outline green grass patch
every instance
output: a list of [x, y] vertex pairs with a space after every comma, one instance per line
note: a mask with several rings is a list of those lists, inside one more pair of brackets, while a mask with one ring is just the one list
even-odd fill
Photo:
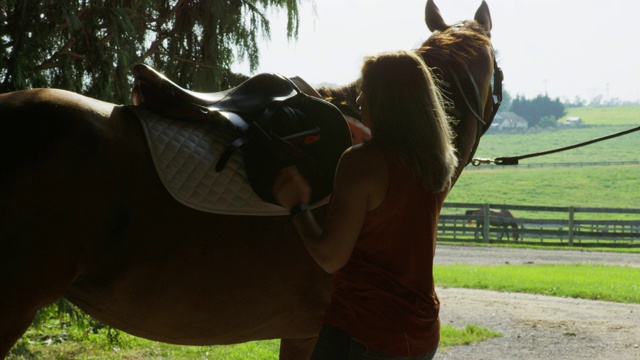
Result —
[[[231, 345], [209, 346], [186, 346], [167, 344], [138, 338], [118, 331], [120, 339], [118, 343], [109, 345], [106, 334], [95, 334], [90, 337], [81, 339], [62, 336], [54, 331], [43, 329], [36, 330], [30, 330], [32, 336], [26, 335], [13, 349], [7, 360], [55, 359], [60, 360], [128, 360], [169, 359], [185, 360], [198, 359], [218, 359], [241, 360], [247, 359], [264, 360], [278, 359], [280, 340], [257, 341]], [[51, 338], [58, 338], [52, 342]]]
[[490, 338], [498, 337], [502, 336], [502, 334], [474, 325], [467, 325], [464, 329], [459, 329], [449, 325], [443, 325], [441, 328], [441, 339], [439, 347], [446, 352], [447, 349], [453, 346], [462, 345], [468, 345], [484, 341]]
[[625, 303], [640, 303], [640, 268], [593, 265], [576, 264], [574, 265], [537, 265], [533, 266], [523, 265], [477, 266], [455, 265], [442, 265], [434, 266], [434, 277], [438, 286], [447, 287], [482, 289], [509, 292], [518, 292], [575, 298], [592, 299]]

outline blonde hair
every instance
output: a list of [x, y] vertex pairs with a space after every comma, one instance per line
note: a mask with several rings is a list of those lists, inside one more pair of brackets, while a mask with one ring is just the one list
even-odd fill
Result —
[[398, 153], [408, 168], [419, 177], [426, 189], [437, 192], [446, 189], [450, 184], [458, 163], [453, 142], [454, 134], [450, 126], [449, 120], [444, 110], [443, 99], [430, 70], [419, 56], [412, 52], [398, 51], [365, 58], [360, 84], [364, 103], [368, 110], [372, 134], [371, 142], [379, 144], [386, 150]]

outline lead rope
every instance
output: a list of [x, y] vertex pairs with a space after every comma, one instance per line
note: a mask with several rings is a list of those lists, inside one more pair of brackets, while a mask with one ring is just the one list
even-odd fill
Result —
[[550, 150], [509, 157], [499, 157], [494, 160], [487, 158], [476, 158], [471, 161], [472, 165], [477, 166], [484, 164], [489, 164], [493, 163], [496, 165], [518, 165], [520, 160], [540, 156], [564, 151], [588, 145], [621, 136], [640, 130], [640, 126], [638, 126], [633, 128], [608, 135], [602, 137], [571, 145]]

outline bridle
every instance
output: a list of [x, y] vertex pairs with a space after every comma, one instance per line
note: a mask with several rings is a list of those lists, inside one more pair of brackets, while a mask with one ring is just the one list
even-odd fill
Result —
[[484, 108], [480, 92], [474, 77], [466, 63], [464, 63], [464, 68], [471, 83], [476, 101], [475, 107], [467, 96], [455, 71], [450, 71], [467, 108], [477, 121], [478, 127], [476, 134], [476, 138], [469, 156], [467, 163], [471, 163], [475, 165], [473, 158], [480, 142], [480, 139], [491, 123], [498, 111], [502, 101], [502, 97], [503, 88], [502, 84], [504, 77], [502, 70], [498, 65], [495, 57], [495, 53], [492, 48], [493, 62], [493, 66], [492, 103], [492, 110], [487, 119], [483, 118], [484, 112]]

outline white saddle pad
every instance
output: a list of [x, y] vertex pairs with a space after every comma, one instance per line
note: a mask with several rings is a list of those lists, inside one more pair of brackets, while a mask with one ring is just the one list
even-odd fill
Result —
[[[224, 169], [218, 173], [215, 169], [216, 163], [228, 144], [235, 139], [229, 135], [223, 134], [210, 122], [178, 121], [165, 118], [137, 106], [128, 107], [137, 115], [141, 122], [157, 172], [164, 186], [175, 199], [186, 206], [199, 210], [213, 213], [233, 215], [287, 215], [289, 210], [263, 201], [256, 195], [247, 179], [242, 155], [237, 152], [232, 155]], [[312, 206], [317, 207], [328, 203], [328, 197]]]

